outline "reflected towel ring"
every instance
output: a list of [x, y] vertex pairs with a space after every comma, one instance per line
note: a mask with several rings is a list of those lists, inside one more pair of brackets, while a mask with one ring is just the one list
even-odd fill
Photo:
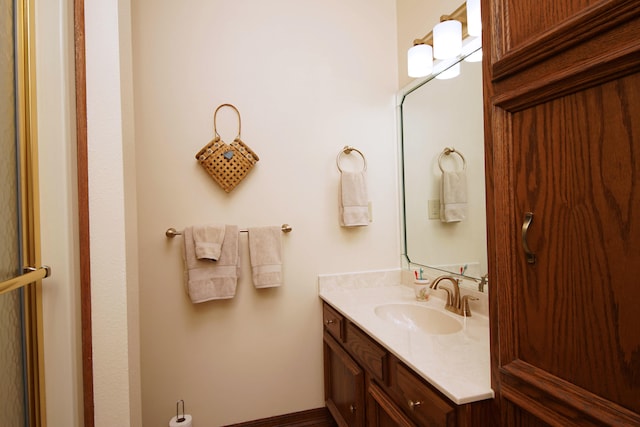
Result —
[[458, 151], [454, 148], [445, 147], [443, 151], [439, 156], [438, 161], [438, 165], [443, 174], [445, 172], [442, 166], [442, 162], [443, 156], [452, 154], [453, 153], [457, 154], [462, 159], [463, 163], [463, 170], [466, 170], [466, 166], [467, 166], [465, 157], [463, 156], [461, 152]]
[[345, 146], [338, 154], [336, 158], [336, 163], [337, 167], [340, 172], [344, 172], [340, 166], [340, 158], [343, 153], [345, 154], [349, 154], [353, 151], [357, 152], [362, 157], [363, 161], [363, 172], [367, 170], [367, 162], [365, 157], [363, 153], [359, 150], [358, 149], [351, 146]]

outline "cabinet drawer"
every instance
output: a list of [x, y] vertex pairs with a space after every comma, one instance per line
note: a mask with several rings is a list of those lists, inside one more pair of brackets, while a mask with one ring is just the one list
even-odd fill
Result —
[[339, 313], [328, 305], [329, 304], [323, 303], [323, 323], [327, 331], [335, 338], [340, 341], [344, 341], [344, 317]]
[[375, 422], [369, 422], [368, 425], [379, 427], [385, 426], [406, 427], [417, 427], [415, 423], [410, 420], [398, 407], [391, 397], [388, 396], [373, 380], [369, 385], [367, 392], [369, 400], [367, 403], [367, 416], [368, 420], [375, 420]]
[[397, 364], [397, 386], [404, 400], [402, 403], [403, 408], [416, 423], [422, 426], [454, 426], [456, 421], [455, 418], [455, 406], [440, 396], [405, 366], [401, 364]]
[[361, 365], [376, 378], [386, 384], [388, 376], [387, 372], [388, 358], [386, 350], [374, 341], [367, 335], [354, 325], [347, 321], [346, 329], [346, 346], [348, 350]]

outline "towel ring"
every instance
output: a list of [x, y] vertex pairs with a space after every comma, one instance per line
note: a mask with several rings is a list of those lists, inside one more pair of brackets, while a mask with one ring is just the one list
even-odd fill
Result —
[[361, 151], [356, 148], [347, 145], [339, 152], [336, 158], [336, 163], [337, 167], [340, 172], [344, 172], [340, 166], [340, 158], [342, 154], [351, 154], [352, 150], [356, 152], [362, 157], [363, 161], [363, 172], [367, 170], [367, 163], [366, 159], [364, 155]]
[[442, 166], [442, 162], [443, 156], [452, 154], [453, 153], [457, 154], [462, 160], [463, 162], [463, 170], [466, 170], [466, 166], [467, 166], [465, 157], [463, 156], [461, 152], [458, 151], [454, 148], [445, 147], [445, 148], [438, 158], [438, 165], [443, 174], [445, 172]]

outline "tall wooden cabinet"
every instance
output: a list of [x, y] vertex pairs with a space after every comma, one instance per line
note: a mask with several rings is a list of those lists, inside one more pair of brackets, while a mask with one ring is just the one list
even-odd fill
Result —
[[485, 118], [490, 288], [492, 335], [492, 381], [496, 394], [497, 422], [505, 426], [640, 425], [640, 231], [640, 2], [636, 0], [482, 0], [483, 22]]

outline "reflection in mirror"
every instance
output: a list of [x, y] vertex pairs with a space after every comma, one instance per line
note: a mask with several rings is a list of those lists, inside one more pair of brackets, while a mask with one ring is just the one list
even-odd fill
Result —
[[[485, 192], [482, 81], [482, 63], [460, 61], [460, 75], [456, 78], [444, 80], [431, 77], [403, 91], [400, 106], [401, 140], [401, 161], [403, 184], [404, 230], [404, 255], [408, 263], [433, 268], [475, 279], [476, 285], [487, 272]], [[466, 163], [465, 173], [467, 182], [465, 218], [458, 222], [442, 222], [440, 215], [442, 171], [437, 160], [441, 157], [441, 167], [445, 171], [463, 171], [463, 156]], [[444, 155], [443, 151], [448, 147], [463, 155], [452, 154]]]

